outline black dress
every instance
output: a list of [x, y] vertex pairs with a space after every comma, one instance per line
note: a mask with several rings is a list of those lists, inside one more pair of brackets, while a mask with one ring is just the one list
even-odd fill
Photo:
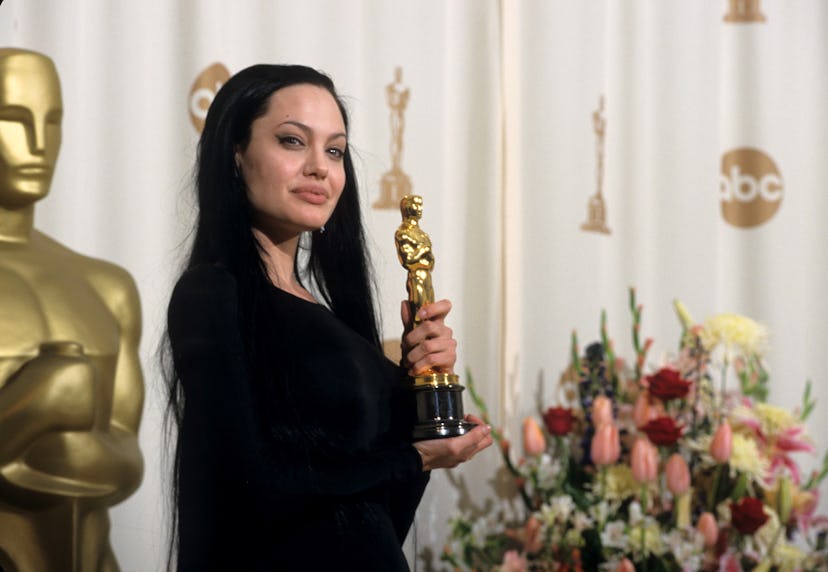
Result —
[[176, 286], [169, 307], [169, 330], [175, 366], [184, 388], [184, 412], [180, 431], [179, 570], [409, 570], [401, 548], [427, 481], [418, 451], [406, 439], [406, 426], [410, 421], [402, 370], [320, 304], [311, 303], [273, 287], [261, 301], [254, 321], [255, 343], [252, 355], [243, 350], [235, 279], [224, 269], [205, 265], [186, 272]]

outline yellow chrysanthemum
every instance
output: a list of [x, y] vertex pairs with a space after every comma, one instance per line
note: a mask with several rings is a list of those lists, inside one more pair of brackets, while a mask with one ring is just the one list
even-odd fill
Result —
[[632, 474], [631, 468], [627, 465], [613, 465], [607, 469], [603, 492], [603, 497], [608, 500], [617, 500], [622, 501], [637, 494], [640, 489], [640, 485], [635, 480]]
[[652, 554], [662, 554], [665, 549], [661, 534], [661, 530], [657, 524], [648, 521], [644, 526], [635, 526], [629, 532], [629, 545], [635, 553]]
[[767, 350], [768, 331], [764, 326], [744, 316], [724, 313], [716, 315], [706, 320], [700, 335], [702, 343], [708, 351], [720, 345], [724, 346], [725, 350], [729, 352], [739, 348], [744, 354], [754, 354], [760, 356]]
[[762, 430], [766, 435], [777, 435], [789, 429], [799, 425], [798, 419], [787, 409], [775, 406], [765, 403], [757, 403], [754, 408], [757, 417], [761, 424]]
[[729, 461], [732, 469], [746, 474], [755, 481], [762, 481], [766, 474], [769, 467], [768, 460], [761, 455], [759, 449], [755, 440], [738, 433], [734, 433], [732, 441], [732, 453]]
[[781, 541], [775, 547], [773, 555], [775, 563], [779, 566], [780, 572], [791, 572], [802, 568], [806, 554], [800, 549], [794, 545]]

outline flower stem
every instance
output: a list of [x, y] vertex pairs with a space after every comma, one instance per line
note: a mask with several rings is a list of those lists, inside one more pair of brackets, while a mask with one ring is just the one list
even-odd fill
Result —
[[722, 476], [722, 472], [724, 465], [718, 464], [716, 468], [712, 487], [708, 499], [708, 511], [715, 514], [716, 499]]
[[722, 366], [721, 380], [721, 384], [719, 408], [719, 423], [724, 418], [725, 412], [726, 393], [727, 381], [727, 373], [729, 365], [728, 355], [725, 355]]

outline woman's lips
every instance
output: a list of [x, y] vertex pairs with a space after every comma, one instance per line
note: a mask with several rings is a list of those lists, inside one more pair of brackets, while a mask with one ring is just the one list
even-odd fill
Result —
[[327, 194], [324, 189], [315, 187], [304, 187], [293, 190], [293, 194], [297, 195], [300, 199], [311, 204], [320, 205], [327, 201]]

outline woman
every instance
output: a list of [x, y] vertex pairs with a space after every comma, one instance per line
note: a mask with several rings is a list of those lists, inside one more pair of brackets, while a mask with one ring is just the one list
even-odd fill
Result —
[[[304, 66], [257, 65], [239, 72], [222, 87], [209, 109], [199, 146], [196, 180], [199, 211], [191, 255], [169, 303], [168, 329], [173, 361], [169, 406], [178, 427], [175, 482], [179, 570], [408, 570], [400, 545], [408, 531], [431, 469], [456, 466], [491, 444], [489, 428], [482, 424], [461, 437], [410, 444], [410, 409], [403, 383], [405, 371], [382, 356], [362, 227], [356, 181], [348, 143], [348, 117], [329, 77]], [[455, 343], [444, 320], [451, 303], [442, 300], [420, 310], [423, 323], [403, 336], [403, 363], [411, 372], [433, 367], [450, 372], [455, 360]]]

